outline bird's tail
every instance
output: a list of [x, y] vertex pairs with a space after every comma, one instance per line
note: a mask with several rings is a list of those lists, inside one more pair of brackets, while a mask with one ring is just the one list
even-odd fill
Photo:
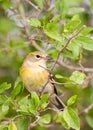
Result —
[[63, 111], [66, 106], [65, 105], [62, 101], [58, 95], [57, 90], [55, 86], [56, 85], [53, 85], [54, 89], [54, 94], [51, 95], [50, 101], [52, 105], [56, 110], [60, 110]]

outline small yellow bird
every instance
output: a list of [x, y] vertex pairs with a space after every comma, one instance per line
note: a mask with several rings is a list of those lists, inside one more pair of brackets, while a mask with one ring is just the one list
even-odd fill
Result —
[[48, 55], [46, 53], [38, 51], [34, 51], [36, 52], [32, 52], [28, 54], [24, 60], [22, 65], [20, 69], [20, 75], [23, 82], [27, 90], [30, 92], [34, 91], [38, 93], [39, 96], [41, 92], [42, 93], [43, 90], [43, 93], [49, 93], [50, 97], [50, 100], [56, 108], [58, 108], [63, 109], [65, 105], [59, 100], [60, 99], [56, 97], [58, 96], [54, 96], [58, 93], [57, 92], [53, 84], [47, 81], [49, 81], [49, 72], [46, 65], [46, 61], [50, 59]]

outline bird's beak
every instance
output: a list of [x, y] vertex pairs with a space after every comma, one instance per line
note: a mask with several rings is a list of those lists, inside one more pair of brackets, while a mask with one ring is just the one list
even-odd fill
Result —
[[48, 56], [44, 57], [45, 60], [52, 60], [52, 57]]

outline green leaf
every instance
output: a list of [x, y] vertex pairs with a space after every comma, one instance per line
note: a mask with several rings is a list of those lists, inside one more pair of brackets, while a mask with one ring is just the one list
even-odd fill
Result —
[[54, 8], [52, 8], [46, 12], [40, 20], [43, 26], [44, 24], [46, 27], [47, 22], [49, 22], [49, 20], [48, 19], [52, 12], [53, 12]]
[[9, 84], [6, 82], [5, 82], [1, 84], [0, 87], [0, 93], [2, 93], [6, 90], [10, 88], [11, 88], [11, 84]]
[[20, 80], [19, 76], [15, 82], [14, 88], [11, 93], [11, 97], [13, 98], [19, 94], [22, 90], [23, 89], [23, 85], [21, 79]]
[[8, 112], [9, 108], [9, 103], [5, 103], [1, 106], [0, 107], [0, 120], [3, 119]]
[[58, 114], [57, 112], [56, 121], [57, 122], [62, 124], [62, 127], [63, 125], [66, 129], [70, 129], [70, 127], [68, 123], [67, 123], [63, 117], [63, 112], [59, 112]]
[[54, 16], [50, 21], [51, 22], [55, 23], [60, 19], [60, 15], [58, 14]]
[[93, 49], [93, 39], [89, 37], [84, 36], [80, 36], [75, 39], [77, 40], [79, 40], [77, 41], [81, 43], [83, 48], [87, 50], [92, 51]]
[[27, 128], [30, 122], [29, 117], [21, 116], [23, 117], [18, 117], [20, 118], [16, 121], [17, 129], [20, 130], [27, 130]]
[[84, 35], [86, 35], [90, 33], [92, 30], [93, 32], [93, 27], [87, 27], [83, 29], [80, 33]]
[[78, 71], [74, 71], [70, 77], [70, 80], [78, 84], [82, 84], [83, 83], [86, 76], [84, 73]]
[[64, 81], [69, 81], [69, 79], [70, 78], [66, 77], [61, 76], [63, 75], [57, 74], [54, 76], [58, 79], [62, 79]]
[[79, 60], [80, 59], [81, 49], [81, 44], [75, 39], [73, 39], [70, 43], [67, 48], [67, 50], [63, 50], [65, 51], [61, 54], [64, 56], [74, 60]]
[[53, 31], [44, 30], [45, 34], [49, 37], [57, 41], [62, 42], [62, 38], [59, 33], [58, 33], [54, 31], [52, 32]]
[[3, 112], [7, 112], [9, 109], [9, 104], [6, 103], [2, 105], [2, 110]]
[[80, 128], [80, 124], [79, 119], [75, 111], [71, 108], [67, 108], [65, 109], [64, 109], [63, 113], [63, 117], [65, 121], [66, 121], [69, 126], [70, 127], [76, 130], [79, 130]]
[[73, 55], [72, 50], [68, 50], [70, 49], [66, 50], [63, 50], [65, 51], [61, 54], [65, 57], [67, 57], [71, 59], [75, 59], [75, 57]]
[[73, 41], [68, 45], [68, 49], [72, 52], [73, 56], [73, 59], [77, 60], [79, 58], [80, 52], [80, 44], [78, 44], [78, 42], [74, 40], [75, 41]]
[[65, 77], [61, 76], [63, 75], [57, 74], [54, 76], [58, 79], [61, 79]]
[[8, 130], [17, 130], [17, 128], [14, 122], [11, 122], [9, 125]]
[[85, 117], [88, 124], [92, 129], [93, 127], [93, 117], [92, 117], [88, 115], [85, 116], [87, 117]]
[[35, 108], [39, 106], [40, 102], [39, 98], [36, 92], [32, 92], [31, 95], [31, 102], [34, 107], [35, 105]]
[[0, 125], [0, 130], [8, 130], [8, 125]]
[[30, 18], [32, 19], [28, 20], [29, 24], [34, 27], [40, 27], [41, 25], [41, 23], [38, 19], [34, 18]]
[[48, 103], [47, 103], [49, 98], [49, 94], [43, 94], [40, 101], [40, 107], [43, 109], [47, 107]]
[[44, 126], [45, 124], [49, 124], [51, 120], [51, 118], [50, 114], [46, 114], [46, 115], [41, 116], [38, 121], [38, 123], [40, 126]]
[[46, 28], [47, 31], [53, 33], [51, 32], [56, 32], [58, 29], [58, 24], [56, 23], [49, 22], [51, 23], [47, 23]]
[[27, 95], [26, 97], [22, 98], [18, 101], [18, 105], [19, 107], [18, 111], [25, 113], [28, 113], [29, 115], [29, 100]]
[[58, 11], [61, 15], [62, 18], [65, 18], [67, 8], [66, 1], [67, 0], [57, 0], [59, 1], [55, 1], [55, 5]]
[[68, 9], [68, 15], [73, 15], [78, 14], [82, 12], [84, 12], [84, 8], [79, 7], [81, 8], [77, 7], [72, 7]]
[[50, 51], [49, 49], [47, 53], [52, 57], [55, 59], [57, 56], [58, 52], [55, 48], [51, 48]]
[[81, 22], [78, 15], [74, 15], [70, 21], [71, 22], [67, 23], [67, 26], [66, 24], [65, 29], [70, 30], [68, 31], [72, 31], [79, 26]]
[[8, 98], [4, 95], [0, 95], [0, 104], [3, 104], [7, 99]]
[[77, 98], [77, 95], [73, 95], [75, 96], [70, 97], [67, 102], [67, 106], [71, 106], [72, 105], [76, 102]]

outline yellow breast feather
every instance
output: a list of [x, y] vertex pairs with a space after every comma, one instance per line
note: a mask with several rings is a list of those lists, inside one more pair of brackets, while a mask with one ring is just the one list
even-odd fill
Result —
[[20, 72], [20, 77], [21, 75], [23, 82], [24, 80], [24, 83], [28, 88], [30, 91], [36, 89], [38, 89], [38, 87], [43, 86], [46, 82], [48, 80], [49, 72], [48, 74], [47, 70], [43, 70], [39, 72], [35, 71], [31, 71], [28, 69], [24, 67], [21, 67]]

